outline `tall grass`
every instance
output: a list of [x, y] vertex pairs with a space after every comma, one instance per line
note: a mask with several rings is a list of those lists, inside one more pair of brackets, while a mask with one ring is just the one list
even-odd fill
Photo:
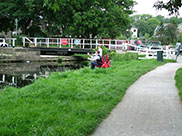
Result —
[[117, 103], [121, 101], [128, 87], [142, 75], [158, 66], [162, 64], [154, 60], [137, 60], [137, 55], [129, 54], [119, 56], [114, 57], [111, 64], [111, 68], [104, 69], [100, 68], [91, 71], [89, 67], [74, 71], [67, 71], [63, 73], [54, 73], [46, 79], [41, 78], [32, 84], [20, 89], [12, 88], [6, 88], [4, 91], [0, 92], [0, 135], [15, 136], [55, 136], [59, 135], [64, 136], [83, 136], [91, 134], [101, 121], [108, 116], [111, 110], [115, 107]]
[[179, 95], [182, 102], [182, 68], [181, 68], [179, 69], [178, 69], [175, 76], [176, 84], [177, 87], [179, 91]]

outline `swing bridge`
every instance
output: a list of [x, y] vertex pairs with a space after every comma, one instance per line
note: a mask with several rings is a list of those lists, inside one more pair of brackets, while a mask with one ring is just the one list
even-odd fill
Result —
[[[79, 54], [85, 54], [88, 52], [93, 52], [93, 49], [97, 49], [99, 45], [105, 46], [106, 47], [110, 50], [115, 50], [128, 51], [135, 50], [135, 52], [142, 52], [142, 47], [135, 44], [136, 40], [127, 40], [107, 39], [92, 39], [72, 38], [51, 38], [31, 37], [22, 37], [22, 40], [23, 48], [29, 48], [32, 50], [40, 51], [41, 56], [42, 55], [71, 55], [76, 53]], [[175, 50], [173, 49], [167, 50], [162, 47], [166, 47], [165, 46], [161, 46], [161, 48], [157, 50], [155, 49], [150, 48], [145, 51], [144, 54], [146, 54], [146, 58], [156, 58], [157, 54], [157, 51], [162, 50], [165, 58], [171, 59], [174, 58], [175, 54]], [[3, 42], [7, 41], [15, 47], [16, 47], [15, 43], [16, 39], [14, 38], [10, 38], [6, 39], [0, 38]]]

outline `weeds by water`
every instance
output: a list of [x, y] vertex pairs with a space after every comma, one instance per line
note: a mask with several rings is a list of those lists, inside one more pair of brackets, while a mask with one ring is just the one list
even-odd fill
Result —
[[46, 136], [54, 136], [58, 135], [65, 136], [83, 136], [91, 134], [98, 125], [110, 112], [122, 98], [125, 93], [126, 89], [142, 75], [158, 66], [162, 64], [154, 60], [137, 60], [137, 54], [126, 54], [124, 55], [118, 55], [113, 57], [110, 68], [105, 69], [99, 68], [92, 70], [88, 67], [73, 71], [67, 71], [63, 73], [54, 73], [46, 79], [41, 78], [30, 85], [20, 89], [12, 88], [7, 88], [2, 92], [0, 92], [0, 135], [17, 136], [23, 135]]
[[181, 68], [179, 69], [178, 69], [175, 76], [176, 84], [177, 87], [179, 91], [179, 95], [182, 102], [182, 68]]

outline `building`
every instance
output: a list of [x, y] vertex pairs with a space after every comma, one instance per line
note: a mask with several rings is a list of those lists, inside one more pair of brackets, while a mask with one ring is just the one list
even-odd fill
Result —
[[137, 38], [138, 36], [138, 28], [134, 27], [131, 28], [131, 34], [132, 32], [131, 38]]

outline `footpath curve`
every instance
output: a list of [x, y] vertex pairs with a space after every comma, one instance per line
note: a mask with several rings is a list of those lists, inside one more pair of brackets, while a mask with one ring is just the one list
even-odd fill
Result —
[[182, 57], [178, 58], [178, 63], [169, 63], [159, 67], [152, 71], [144, 75], [136, 81], [133, 85], [129, 87], [123, 99], [110, 114], [107, 119], [104, 120], [96, 130], [92, 136], [182, 136], [182, 105], [179, 99], [178, 92], [176, 87], [174, 78], [176, 70], [181, 67], [182, 69]]

